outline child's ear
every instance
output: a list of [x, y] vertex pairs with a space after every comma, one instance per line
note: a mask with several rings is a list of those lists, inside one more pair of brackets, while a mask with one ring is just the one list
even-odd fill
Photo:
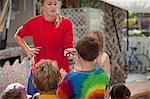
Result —
[[32, 78], [32, 83], [35, 88], [37, 88], [37, 87], [33, 79]]
[[80, 59], [82, 57], [78, 54], [77, 53], [77, 58]]

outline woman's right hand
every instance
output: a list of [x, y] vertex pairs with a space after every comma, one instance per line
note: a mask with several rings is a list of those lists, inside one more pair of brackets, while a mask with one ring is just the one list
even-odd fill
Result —
[[35, 57], [38, 53], [39, 55], [39, 52], [41, 48], [42, 47], [30, 48], [30, 47], [26, 50], [25, 51], [25, 52], [29, 57], [30, 55]]
[[23, 50], [24, 48], [24, 50], [28, 57], [29, 56], [31, 55], [35, 57], [38, 53], [39, 55], [39, 52], [41, 48], [41, 47], [30, 48], [26, 43], [25, 40], [16, 34], [15, 35], [14, 37], [16, 41], [22, 48]]

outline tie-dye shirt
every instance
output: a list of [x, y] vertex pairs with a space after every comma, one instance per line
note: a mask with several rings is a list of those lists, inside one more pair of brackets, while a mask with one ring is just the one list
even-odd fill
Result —
[[93, 70], [89, 71], [84, 71], [72, 72], [68, 73], [61, 83], [58, 88], [57, 95], [59, 98], [60, 99], [104, 99], [104, 95], [106, 87], [106, 86], [108, 83], [108, 76], [104, 69], [100, 68], [102, 67], [97, 67]]

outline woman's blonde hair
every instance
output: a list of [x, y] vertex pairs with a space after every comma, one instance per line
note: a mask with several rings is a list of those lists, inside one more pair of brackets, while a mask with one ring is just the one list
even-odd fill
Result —
[[55, 25], [56, 27], [54, 28], [58, 28], [62, 22], [62, 16], [59, 15], [59, 13], [56, 17], [55, 21]]

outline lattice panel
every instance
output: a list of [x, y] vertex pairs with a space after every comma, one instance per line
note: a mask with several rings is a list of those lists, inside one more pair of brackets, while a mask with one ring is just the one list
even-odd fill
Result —
[[89, 26], [88, 23], [89, 20], [88, 13], [86, 10], [86, 8], [78, 8], [74, 9], [70, 8], [68, 9], [61, 9], [60, 14], [67, 17], [71, 19], [73, 23], [74, 35], [74, 43], [76, 43], [79, 38], [84, 35], [85, 32], [86, 34], [86, 30], [87, 31]]
[[[123, 27], [123, 25], [122, 24], [125, 17], [125, 15], [124, 10], [118, 8], [110, 5], [104, 2], [101, 2], [101, 8], [103, 11], [105, 15], [104, 17], [105, 27], [105, 32], [106, 40], [105, 38], [106, 45], [106, 49], [110, 57], [111, 65], [111, 78], [110, 83], [111, 85], [119, 82], [125, 82], [124, 69], [124, 62], [121, 52], [119, 48], [119, 45], [122, 39], [122, 35], [121, 31]], [[115, 20], [116, 28], [116, 30], [114, 26], [114, 21]], [[118, 36], [120, 38], [117, 38], [117, 34]], [[113, 16], [114, 18], [114, 19], [113, 21]]]
[[102, 23], [101, 25], [102, 21], [102, 16], [104, 16], [100, 14], [103, 14], [100, 12], [103, 12], [99, 10], [101, 9], [85, 8], [69, 8], [65, 9], [61, 9], [60, 11], [60, 14], [67, 17], [71, 19], [73, 23], [74, 35], [74, 44], [76, 44], [77, 40], [84, 35], [84, 32], [85, 34], [88, 30], [93, 29], [98, 29], [103, 28]]

